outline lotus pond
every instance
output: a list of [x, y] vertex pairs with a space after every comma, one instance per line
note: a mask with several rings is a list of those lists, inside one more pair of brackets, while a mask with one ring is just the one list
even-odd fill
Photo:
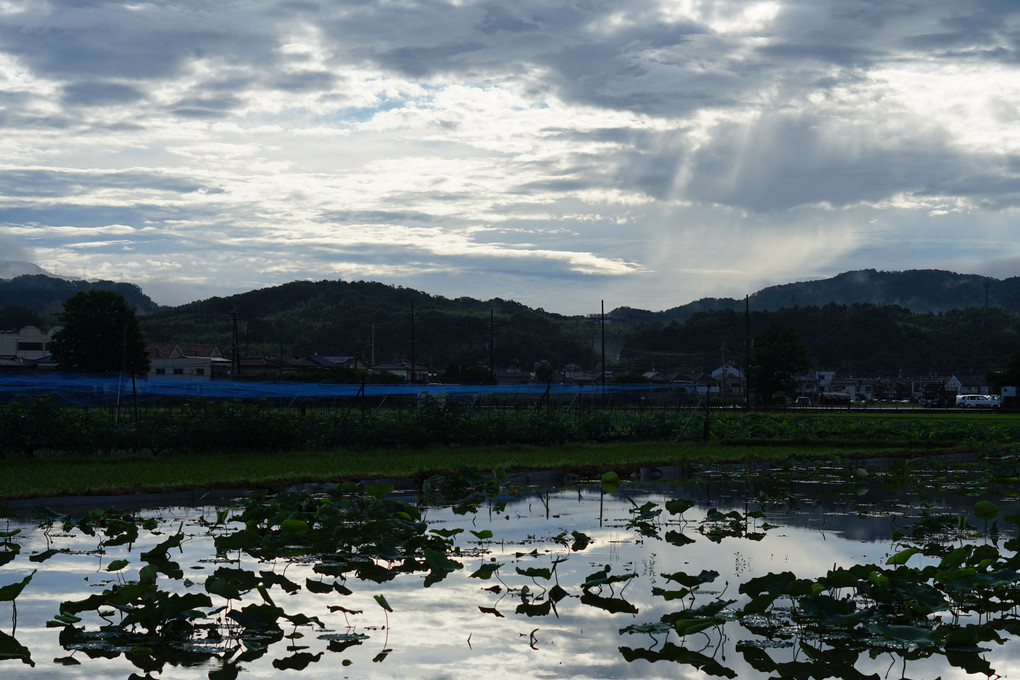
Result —
[[869, 462], [807, 461], [782, 467], [649, 468], [629, 479], [581, 480], [558, 474], [430, 478], [412, 488], [378, 484], [310, 488], [189, 507], [70, 509], [36, 507], [29, 516], [10, 512], [0, 539], [0, 674], [5, 678], [374, 678], [521, 677], [566, 678], [913, 678], [1016, 677], [1020, 670], [1019, 459], [1000, 453], [986, 456]]

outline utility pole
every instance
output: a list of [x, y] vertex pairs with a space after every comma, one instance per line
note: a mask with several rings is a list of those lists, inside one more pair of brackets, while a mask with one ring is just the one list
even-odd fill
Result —
[[722, 365], [721, 396], [725, 402], [727, 379], [726, 349], [725, 341], [723, 341], [721, 351], [722, 349]]
[[606, 381], [605, 345], [605, 322], [604, 299], [601, 302], [601, 380], [601, 384], [604, 392], [605, 391]]
[[745, 408], [750, 408], [749, 389], [749, 378], [750, 362], [751, 344], [750, 331], [749, 308], [749, 297], [745, 294], [745, 363], [743, 379], [744, 383], [744, 390]]
[[490, 381], [494, 380], [494, 312], [490, 307], [489, 336], [489, 343], [488, 347], [489, 353], [489, 375]]
[[232, 344], [231, 348], [232, 360], [232, 367], [233, 377], [236, 378], [240, 375], [240, 351], [238, 329], [238, 315], [236, 305], [231, 313], [232, 325]]
[[370, 326], [371, 332], [371, 341], [370, 366], [375, 366], [375, 330], [374, 315], [373, 317], [373, 322]]
[[411, 304], [411, 314], [410, 318], [411, 328], [411, 356], [410, 381], [412, 384], [416, 382], [415, 363], [415, 345], [416, 341], [415, 336], [415, 322], [414, 303], [412, 299]]

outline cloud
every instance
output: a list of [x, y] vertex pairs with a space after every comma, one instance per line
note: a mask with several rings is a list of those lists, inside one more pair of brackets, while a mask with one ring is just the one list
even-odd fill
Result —
[[176, 0], [142, 2], [8, 2], [0, 16], [0, 122], [5, 129], [0, 177], [0, 227], [51, 270], [122, 274], [157, 283], [167, 296], [233, 292], [298, 278], [353, 277], [421, 287], [453, 296], [509, 297], [557, 311], [590, 311], [594, 300], [613, 297], [616, 304], [664, 310], [703, 295], [742, 295], [754, 286], [835, 274], [845, 268], [982, 267], [1003, 272], [1020, 252], [1011, 228], [1020, 192], [1020, 94], [1016, 92], [1020, 6], [1004, 1], [885, 3], [802, 0], [580, 4], [556, 0], [328, 3], [281, 0], [203, 5]]
[[136, 102], [144, 98], [146, 94], [141, 89], [132, 86], [114, 82], [102, 81], [82, 81], [74, 83], [70, 83], [64, 86], [64, 102], [71, 105], [97, 106], [125, 104]]
[[12, 236], [0, 234], [0, 253], [2, 253], [2, 259], [6, 261], [33, 262], [30, 250], [24, 246], [21, 240]]

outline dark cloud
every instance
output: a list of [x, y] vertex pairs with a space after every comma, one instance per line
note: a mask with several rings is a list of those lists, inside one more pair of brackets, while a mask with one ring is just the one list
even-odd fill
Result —
[[283, 74], [273, 79], [271, 84], [274, 88], [287, 91], [298, 92], [328, 91], [337, 83], [338, 78], [335, 74], [323, 71], [305, 71], [301, 72]]
[[752, 126], [725, 125], [714, 131], [713, 142], [700, 149], [693, 157], [692, 178], [687, 190], [687, 198], [761, 211], [785, 210], [799, 205], [824, 202], [841, 207], [864, 201], [879, 201], [900, 193], [939, 194], [957, 184], [961, 165], [989, 180], [995, 175], [987, 170], [979, 171], [973, 160], [949, 148], [944, 138], [922, 134], [912, 137], [863, 125], [832, 128], [813, 116], [777, 116], [765, 116]]
[[64, 103], [72, 105], [98, 106], [135, 103], [145, 97], [145, 92], [138, 87], [107, 81], [78, 81], [64, 86]]
[[184, 118], [205, 119], [224, 118], [235, 108], [241, 106], [242, 102], [238, 97], [227, 95], [222, 96], [192, 97], [179, 101], [171, 110], [174, 115]]
[[350, 224], [404, 224], [420, 222], [424, 223], [433, 222], [436, 218], [430, 214], [414, 211], [390, 211], [377, 210], [373, 211], [330, 211], [322, 214], [321, 219], [327, 223]]
[[[142, 4], [130, 9], [116, 2], [96, 3], [61, 0], [48, 3], [37, 12], [26, 12], [20, 25], [18, 15], [6, 15], [0, 23], [0, 51], [15, 54], [32, 69], [53, 78], [80, 79], [163, 79], [178, 75], [193, 59], [220, 57], [230, 62], [252, 64], [272, 62], [276, 43], [273, 27], [256, 15], [198, 12], [188, 5], [171, 2]], [[264, 25], [261, 31], [246, 22], [249, 17]]]
[[140, 170], [105, 172], [89, 172], [70, 170], [26, 169], [0, 170], [0, 195], [26, 197], [34, 196], [47, 197], [72, 196], [110, 188], [172, 192], [177, 193], [191, 193], [203, 188], [201, 184], [182, 178]]
[[[0, 71], [0, 121], [10, 153], [0, 174], [0, 223], [45, 226], [147, 225], [132, 247], [189, 264], [193, 278], [226, 276], [232, 260], [285, 262], [281, 270], [316, 273], [340, 258], [367, 270], [419, 263], [433, 280], [489, 277], [515, 289], [552, 277], [562, 289], [579, 276], [565, 257], [523, 253], [528, 248], [676, 264], [675, 252], [715, 252], [724, 263], [688, 262], [691, 268], [728, 268], [734, 252], [697, 239], [716, 239], [723, 228], [734, 242], [744, 233], [776, 233], [777, 255], [794, 216], [802, 227], [862, 211], [895, 197], [912, 197], [926, 206], [889, 229], [926, 234], [928, 211], [941, 213], [965, 206], [977, 212], [975, 230], [1002, 231], [987, 216], [1015, 210], [1020, 194], [1020, 160], [1013, 131], [1020, 109], [1011, 84], [1020, 51], [1020, 6], [1013, 0], [937, 0], [905, 3], [870, 0], [781, 0], [774, 14], [755, 15], [763, 6], [739, 0], [693, 3], [686, 18], [678, 5], [649, 0], [608, 3], [537, 0], [503, 2], [271, 0], [257, 3], [146, 2], [54, 0], [0, 16], [0, 51], [17, 70]], [[359, 225], [405, 225], [437, 238], [433, 247], [346, 245]], [[954, 102], [947, 74], [968, 69], [979, 79], [987, 66], [1002, 82]], [[821, 236], [806, 260], [854, 261]], [[890, 250], [873, 242], [854, 251], [878, 258]], [[61, 248], [58, 230], [42, 230], [48, 247]], [[443, 233], [470, 225], [481, 229], [449, 240]], [[204, 149], [244, 149], [205, 161]], [[401, 177], [415, 167], [427, 168], [435, 178]], [[81, 168], [122, 168], [121, 172], [84, 172]], [[216, 177], [220, 187], [206, 187], [200, 176]], [[938, 92], [920, 92], [929, 82], [945, 88]], [[337, 245], [294, 246], [322, 242], [327, 234]], [[819, 202], [842, 210], [816, 211]], [[941, 234], [932, 252], [951, 239]]]
[[540, 27], [535, 22], [522, 17], [514, 12], [512, 7], [506, 7], [499, 5], [492, 5], [485, 8], [485, 18], [478, 24], [478, 29], [482, 32], [488, 34], [504, 32], [513, 33], [520, 33], [535, 30]]

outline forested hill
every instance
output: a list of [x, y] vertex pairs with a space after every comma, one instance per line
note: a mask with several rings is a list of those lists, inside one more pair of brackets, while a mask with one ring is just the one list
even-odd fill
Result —
[[453, 299], [380, 283], [327, 280], [315, 282], [299, 281], [223, 298], [213, 298], [162, 311], [140, 320], [147, 337], [154, 341], [215, 344], [225, 352], [229, 351], [235, 316], [238, 324], [238, 339], [243, 355], [283, 352], [294, 355], [359, 355], [368, 360], [387, 361], [401, 358], [445, 370], [450, 365], [473, 367], [488, 363], [490, 342], [494, 345], [492, 357], [500, 367], [515, 362], [530, 370], [535, 362], [545, 360], [557, 366], [582, 359], [587, 365], [590, 353], [590, 324], [582, 319], [533, 310], [517, 302], [497, 298], [485, 301], [465, 297]]
[[140, 314], [150, 314], [158, 309], [158, 305], [145, 294], [140, 287], [134, 284], [100, 280], [96, 281], [70, 280], [50, 276], [43, 274], [26, 274], [7, 279], [0, 279], [0, 309], [15, 307], [41, 314], [56, 315], [62, 311], [63, 301], [77, 293], [92, 289], [109, 290], [123, 295], [128, 304]]
[[798, 307], [766, 312], [723, 310], [700, 312], [686, 320], [662, 326], [646, 326], [629, 333], [620, 360], [638, 371], [653, 367], [661, 371], [677, 369], [688, 372], [721, 365], [724, 357], [738, 365], [744, 365], [747, 335], [752, 337], [771, 321], [794, 328], [799, 342], [806, 346], [814, 368], [835, 370], [845, 375], [870, 376], [984, 375], [990, 371], [1003, 369], [1011, 354], [1020, 350], [1020, 314], [997, 307], [972, 307], [940, 313], [913, 313], [896, 305], [857, 304]]
[[[914, 270], [890, 272], [867, 269], [842, 273], [832, 278], [770, 286], [750, 295], [748, 305], [752, 311], [774, 311], [786, 308], [815, 306], [822, 307], [831, 303], [846, 305], [861, 303], [898, 306], [916, 313], [935, 313], [970, 307], [984, 307], [987, 299], [988, 306], [1020, 312], [1020, 276], [1003, 280], [977, 275], [960, 274], [939, 270]], [[628, 310], [619, 316], [629, 316], [636, 311], [663, 321], [683, 320], [699, 312], [720, 309], [745, 310], [745, 300], [730, 298], [705, 298], [655, 314], [636, 310]]]
[[[299, 281], [227, 297], [216, 297], [176, 307], [159, 308], [136, 286], [106, 282], [72, 282], [45, 276], [21, 276], [0, 283], [0, 330], [14, 330], [29, 323], [42, 312], [54, 324], [61, 300], [90, 286], [122, 291], [139, 314], [148, 341], [217, 345], [225, 354], [231, 351], [235, 319], [241, 353], [251, 355], [282, 352], [288, 355], [359, 355], [367, 360], [385, 361], [403, 358], [444, 372], [478, 369], [492, 361], [501, 368], [517, 364], [526, 371], [542, 360], [559, 369], [571, 362], [586, 370], [595, 368], [602, 352], [602, 328], [597, 318], [558, 315], [503, 299], [444, 298], [412, 289], [372, 282]], [[847, 272], [831, 279], [769, 287], [750, 296], [750, 318], [744, 316], [744, 300], [706, 299], [660, 313], [622, 307], [610, 313], [611, 322], [605, 326], [607, 369], [617, 372], [671, 371], [696, 372], [717, 368], [725, 358], [742, 364], [745, 333], [753, 335], [772, 318], [793, 326], [817, 367], [867, 374], [982, 373], [1002, 367], [1011, 353], [1020, 349], [1020, 282], [937, 271], [879, 272]]]

